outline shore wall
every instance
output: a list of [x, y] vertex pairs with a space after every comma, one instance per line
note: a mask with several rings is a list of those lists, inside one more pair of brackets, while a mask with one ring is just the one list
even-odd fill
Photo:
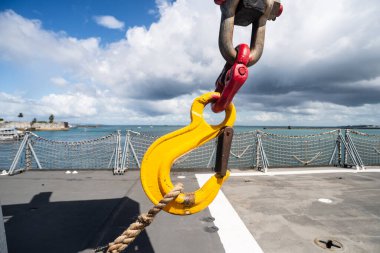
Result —
[[67, 130], [69, 129], [68, 124], [67, 122], [63, 122], [43, 123], [36, 123], [32, 124], [28, 122], [6, 121], [8, 122], [0, 122], [0, 128], [15, 128], [19, 130], [23, 130], [44, 131], [52, 131]]

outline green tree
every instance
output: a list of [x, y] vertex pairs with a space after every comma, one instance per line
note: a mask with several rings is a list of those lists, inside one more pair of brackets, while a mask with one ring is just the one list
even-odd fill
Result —
[[53, 123], [54, 121], [54, 116], [52, 113], [49, 117], [49, 123]]
[[35, 118], [34, 117], [31, 123], [31, 125], [32, 125], [37, 122], [37, 119]]
[[23, 113], [19, 113], [18, 116], [20, 118], [24, 117], [23, 116]]

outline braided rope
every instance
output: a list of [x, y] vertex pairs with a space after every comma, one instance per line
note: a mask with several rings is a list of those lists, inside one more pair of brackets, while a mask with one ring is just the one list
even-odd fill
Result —
[[351, 129], [350, 128], [349, 133], [352, 133], [358, 135], [370, 137], [376, 138], [380, 138], [380, 135], [376, 134], [372, 134], [356, 131]]
[[133, 223], [119, 236], [112, 242], [106, 246], [95, 249], [95, 253], [101, 251], [109, 253], [119, 253], [126, 249], [146, 227], [150, 225], [155, 217], [163, 208], [177, 197], [183, 190], [183, 184], [178, 182], [171, 191], [164, 196], [162, 200], [148, 211], [148, 213], [144, 213], [138, 216], [137, 220]]
[[257, 132], [263, 135], [268, 136], [273, 136], [283, 138], [296, 139], [300, 139], [316, 137], [331, 134], [335, 134], [340, 130], [333, 130], [325, 132], [318, 133], [316, 134], [302, 135], [296, 136], [288, 135], [284, 135], [272, 133], [266, 132], [259, 130], [257, 130]]

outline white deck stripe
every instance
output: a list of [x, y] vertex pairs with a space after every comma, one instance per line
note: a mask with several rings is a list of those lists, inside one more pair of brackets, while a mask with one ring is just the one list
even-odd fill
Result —
[[[222, 191], [220, 191], [215, 199], [209, 206], [209, 210], [211, 214], [215, 219], [214, 224], [219, 228], [218, 233], [226, 253], [263, 253], [263, 251], [235, 210]], [[380, 169], [368, 169], [359, 171], [352, 169], [332, 169], [330, 170], [325, 170], [281, 171], [271, 171], [266, 173], [260, 172], [230, 173], [232, 177], [249, 176], [267, 176], [290, 175], [320, 174], [329, 173], [361, 173], [380, 172]], [[195, 174], [199, 185], [201, 186], [214, 174]]]
[[293, 170], [287, 171], [269, 171], [265, 173], [257, 171], [255, 172], [247, 172], [235, 173], [231, 173], [231, 177], [252, 176], [269, 176], [290, 175], [299, 175], [314, 174], [318, 174], [339, 173], [365, 173], [376, 172], [380, 172], [380, 169], [367, 169], [363, 170], [347, 169], [330, 169], [328, 170], [301, 170], [303, 171], [298, 170], [292, 171]]
[[[214, 224], [219, 228], [218, 233], [226, 253], [263, 253], [263, 251], [246, 226], [228, 200], [225, 196], [222, 191], [220, 191], [215, 199], [209, 206], [209, 210], [211, 214], [215, 219]], [[196, 177], [200, 186], [201, 186], [210, 178], [210, 174], [195, 174]]]

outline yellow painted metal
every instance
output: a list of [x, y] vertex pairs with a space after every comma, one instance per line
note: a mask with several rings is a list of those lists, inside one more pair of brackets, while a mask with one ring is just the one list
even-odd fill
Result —
[[[141, 166], [141, 180], [143, 188], [146, 194], [151, 201], [156, 204], [174, 187], [170, 177], [171, 166], [175, 160], [194, 149], [217, 137], [221, 129], [227, 126], [233, 127], [236, 116], [235, 106], [231, 103], [225, 111], [225, 119], [218, 125], [209, 125], [203, 117], [203, 113], [204, 107], [216, 96], [220, 94], [215, 92], [210, 92], [197, 97], [194, 101], [191, 108], [191, 122], [188, 126], [163, 136], [155, 141], [149, 148], [145, 154]], [[202, 187], [194, 192], [188, 193], [182, 193], [173, 201], [163, 209], [171, 214], [186, 215], [195, 213], [204, 209], [213, 201], [222, 185], [229, 175], [228, 170], [226, 176], [221, 177], [216, 174], [211, 177]]]

